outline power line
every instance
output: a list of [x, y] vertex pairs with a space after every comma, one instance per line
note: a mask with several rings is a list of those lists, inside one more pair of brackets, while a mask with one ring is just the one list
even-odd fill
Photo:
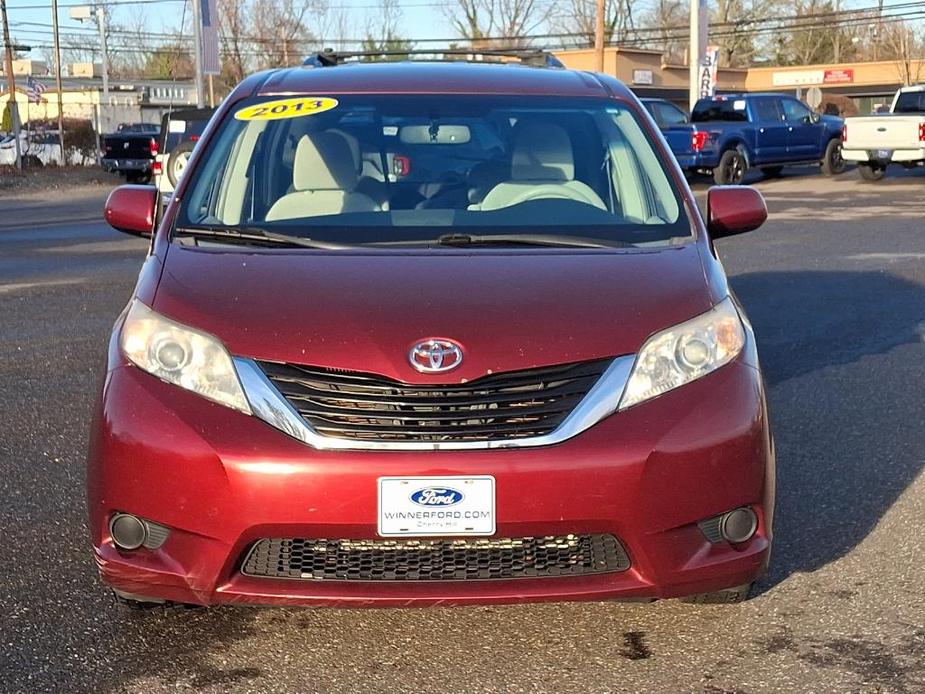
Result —
[[[925, 7], [925, 1], [899, 3], [884, 9], [883, 12], [890, 13], [906, 8], [911, 10], [898, 14], [885, 14], [857, 17], [852, 15], [878, 12], [879, 6], [872, 6], [835, 11], [748, 19], [738, 19], [725, 22], [711, 22], [711, 35], [728, 35], [714, 30], [723, 27], [758, 27], [753, 31], [761, 31], [768, 28], [759, 25], [773, 24], [775, 29], [783, 30], [789, 28], [782, 23], [789, 22], [795, 25], [807, 21], [817, 21], [832, 17], [845, 17], [834, 24], [841, 26], [858, 24], [865, 21], [876, 22], [892, 17], [916, 18]], [[636, 40], [647, 40], [640, 35], [657, 34], [652, 40], [662, 40], [668, 32], [672, 39], [688, 37], [689, 29], [686, 24], [676, 24], [634, 28], [631, 33]], [[586, 38], [586, 32], [549, 32], [507, 36], [502, 35], [479, 38], [485, 41], [510, 41], [567, 38]], [[236, 39], [242, 43], [269, 44], [277, 43], [279, 38], [241, 36]], [[469, 40], [464, 37], [408, 39], [414, 43], [444, 43]], [[168, 39], [172, 41], [182, 38], [181, 34], [162, 32], [143, 32], [145, 37]], [[140, 32], [114, 27], [109, 30], [110, 35], [138, 38]], [[11, 26], [24, 26], [51, 27], [46, 22], [11, 22]], [[180, 0], [127, 0], [127, 3], [111, 3], [122, 4], [184, 1]], [[329, 41], [344, 43], [363, 42], [364, 38], [345, 38]], [[317, 43], [318, 39], [291, 39], [295, 43]], [[94, 29], [82, 27], [72, 29], [94, 34]], [[20, 33], [42, 34], [41, 32], [24, 29]]]

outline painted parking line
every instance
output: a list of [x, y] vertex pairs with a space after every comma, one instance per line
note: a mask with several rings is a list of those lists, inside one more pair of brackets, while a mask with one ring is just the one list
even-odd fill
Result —
[[74, 278], [50, 280], [31, 282], [0, 284], [0, 294], [8, 294], [38, 288], [78, 284], [88, 281], [87, 277]]

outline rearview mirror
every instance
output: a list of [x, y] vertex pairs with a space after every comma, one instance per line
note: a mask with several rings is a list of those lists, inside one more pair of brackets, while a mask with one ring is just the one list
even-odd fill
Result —
[[115, 229], [122, 232], [145, 237], [151, 237], [154, 229], [157, 191], [155, 186], [143, 185], [123, 185], [113, 190], [107, 199], [104, 209], [104, 215], [107, 222]]
[[747, 186], [724, 186], [710, 188], [707, 195], [707, 227], [711, 238], [715, 239], [751, 231], [761, 226], [767, 219], [767, 208], [763, 197], [759, 191]]
[[416, 145], [434, 144], [438, 145], [457, 144], [467, 144], [472, 137], [467, 125], [442, 125], [434, 123], [430, 125], [412, 125], [400, 127], [399, 138], [402, 143]]

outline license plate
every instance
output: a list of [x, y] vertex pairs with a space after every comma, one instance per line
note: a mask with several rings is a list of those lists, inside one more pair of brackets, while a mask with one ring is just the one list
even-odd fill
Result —
[[378, 532], [380, 536], [455, 536], [492, 535], [495, 531], [495, 479], [491, 476], [387, 477], [378, 479]]
[[885, 160], [887, 161], [891, 159], [892, 155], [892, 150], [877, 150], [875, 154], [877, 159], [881, 160]]

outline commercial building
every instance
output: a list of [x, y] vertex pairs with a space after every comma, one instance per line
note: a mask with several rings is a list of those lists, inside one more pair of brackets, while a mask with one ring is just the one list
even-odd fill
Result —
[[[192, 81], [110, 79], [108, 100], [104, 97], [101, 79], [95, 66], [88, 64], [71, 65], [71, 75], [86, 75], [66, 77], [62, 80], [62, 96], [63, 115], [68, 118], [77, 118], [91, 121], [98, 133], [112, 132], [120, 123], [135, 122], [159, 123], [163, 114], [171, 107], [188, 107], [197, 105], [196, 87]], [[16, 79], [16, 100], [23, 125], [35, 120], [56, 119], [58, 115], [58, 98], [55, 80], [47, 75], [48, 71], [20, 74], [14, 64], [14, 75]], [[31, 74], [34, 81], [45, 87], [40, 103], [30, 103], [27, 96], [27, 76]], [[5, 78], [0, 83], [0, 114], [4, 111], [9, 97]], [[23, 63], [34, 61], [17, 61]]]
[[[809, 87], [817, 87], [823, 92], [823, 102], [833, 104], [849, 115], [871, 113], [884, 104], [888, 105], [899, 86], [925, 81], [925, 60], [895, 60], [871, 62], [810, 65], [793, 67], [755, 66], [747, 68], [719, 68], [717, 76], [718, 93], [771, 91], [803, 96]], [[664, 62], [661, 51], [612, 47], [605, 49], [604, 71], [626, 83], [640, 96], [664, 98], [686, 106], [688, 101], [689, 74], [687, 65]], [[556, 56], [569, 68], [593, 70], [596, 65], [595, 52], [589, 49], [558, 51]]]

